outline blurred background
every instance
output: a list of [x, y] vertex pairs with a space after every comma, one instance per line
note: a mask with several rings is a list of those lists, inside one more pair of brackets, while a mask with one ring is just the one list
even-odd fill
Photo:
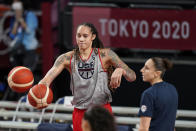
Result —
[[[38, 19], [38, 27], [36, 30], [36, 37], [39, 43], [36, 51], [38, 58], [35, 62], [35, 67], [33, 71], [35, 79], [35, 85], [41, 79], [52, 66], [56, 58], [63, 53], [72, 50], [75, 44], [75, 32], [77, 25], [83, 22], [91, 22], [98, 28], [99, 35], [105, 46], [113, 49], [122, 59], [126, 63], [136, 72], [137, 79], [134, 83], [129, 83], [123, 78], [121, 85], [113, 94], [112, 106], [123, 106], [138, 107], [139, 105], [140, 97], [143, 91], [150, 86], [149, 84], [142, 82], [140, 70], [143, 66], [145, 61], [150, 57], [156, 56], [169, 58], [174, 64], [174, 66], [172, 70], [166, 73], [164, 80], [169, 82], [175, 85], [179, 94], [179, 109], [196, 110], [196, 102], [195, 100], [196, 88], [195, 78], [196, 70], [196, 1], [195, 0], [23, 0], [24, 7], [29, 7], [28, 10], [32, 10], [36, 15]], [[7, 84], [7, 77], [9, 72], [13, 67], [10, 57], [12, 45], [11, 47], [12, 40], [9, 38], [10, 26], [10, 20], [13, 15], [11, 4], [12, 4], [13, 0], [0, 0], [0, 85], [0, 100], [18, 100], [19, 96], [11, 91]], [[71, 92], [69, 87], [70, 77], [68, 72], [65, 70], [53, 81], [52, 88], [54, 95], [54, 101], [63, 96], [70, 96]]]

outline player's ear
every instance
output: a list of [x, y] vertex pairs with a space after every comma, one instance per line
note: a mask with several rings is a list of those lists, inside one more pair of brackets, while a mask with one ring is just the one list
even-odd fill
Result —
[[94, 33], [92, 36], [92, 42], [96, 37], [96, 35]]
[[161, 76], [162, 71], [161, 73], [161, 71], [156, 71], [155, 75], [156, 73], [156, 77]]

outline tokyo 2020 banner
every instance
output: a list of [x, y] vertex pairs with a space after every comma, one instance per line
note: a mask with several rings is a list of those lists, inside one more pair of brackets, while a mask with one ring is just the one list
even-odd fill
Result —
[[[103, 42], [106, 47], [127, 48], [154, 49], [191, 50], [196, 50], [196, 10], [177, 10], [155, 9], [127, 9], [117, 8], [95, 7], [73, 7], [73, 30], [75, 34], [77, 25], [83, 22], [90, 22], [94, 24], [98, 30], [100, 38]], [[75, 44], [75, 35], [73, 37], [73, 41]]]

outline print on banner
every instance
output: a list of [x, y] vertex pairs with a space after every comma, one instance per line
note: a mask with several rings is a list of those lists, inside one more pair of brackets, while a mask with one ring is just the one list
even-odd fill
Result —
[[[137, 48], [146, 49], [153, 49], [186, 50], [196, 50], [196, 43], [195, 45], [196, 38], [194, 34], [196, 33], [196, 17], [192, 17], [196, 15], [196, 10], [176, 10], [154, 9], [126, 9], [98, 7], [94, 8], [84, 7], [74, 7], [73, 14], [73, 25], [75, 28], [79, 24], [85, 22], [88, 18], [88, 22], [93, 23], [97, 28], [98, 32], [100, 32], [99, 36], [103, 43], [105, 47], [120, 48], [128, 48], [135, 49], [133, 48], [139, 49]], [[75, 37], [73, 36], [73, 42]]]

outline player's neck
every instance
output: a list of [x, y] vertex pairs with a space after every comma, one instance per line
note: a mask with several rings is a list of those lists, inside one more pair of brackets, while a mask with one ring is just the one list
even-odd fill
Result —
[[156, 78], [158, 79], [154, 79], [151, 83], [151, 85], [153, 85], [157, 83], [163, 82], [164, 81], [160, 78]]
[[80, 52], [80, 56], [83, 60], [87, 60], [92, 51], [92, 47], [88, 48], [84, 50], [81, 49]]

